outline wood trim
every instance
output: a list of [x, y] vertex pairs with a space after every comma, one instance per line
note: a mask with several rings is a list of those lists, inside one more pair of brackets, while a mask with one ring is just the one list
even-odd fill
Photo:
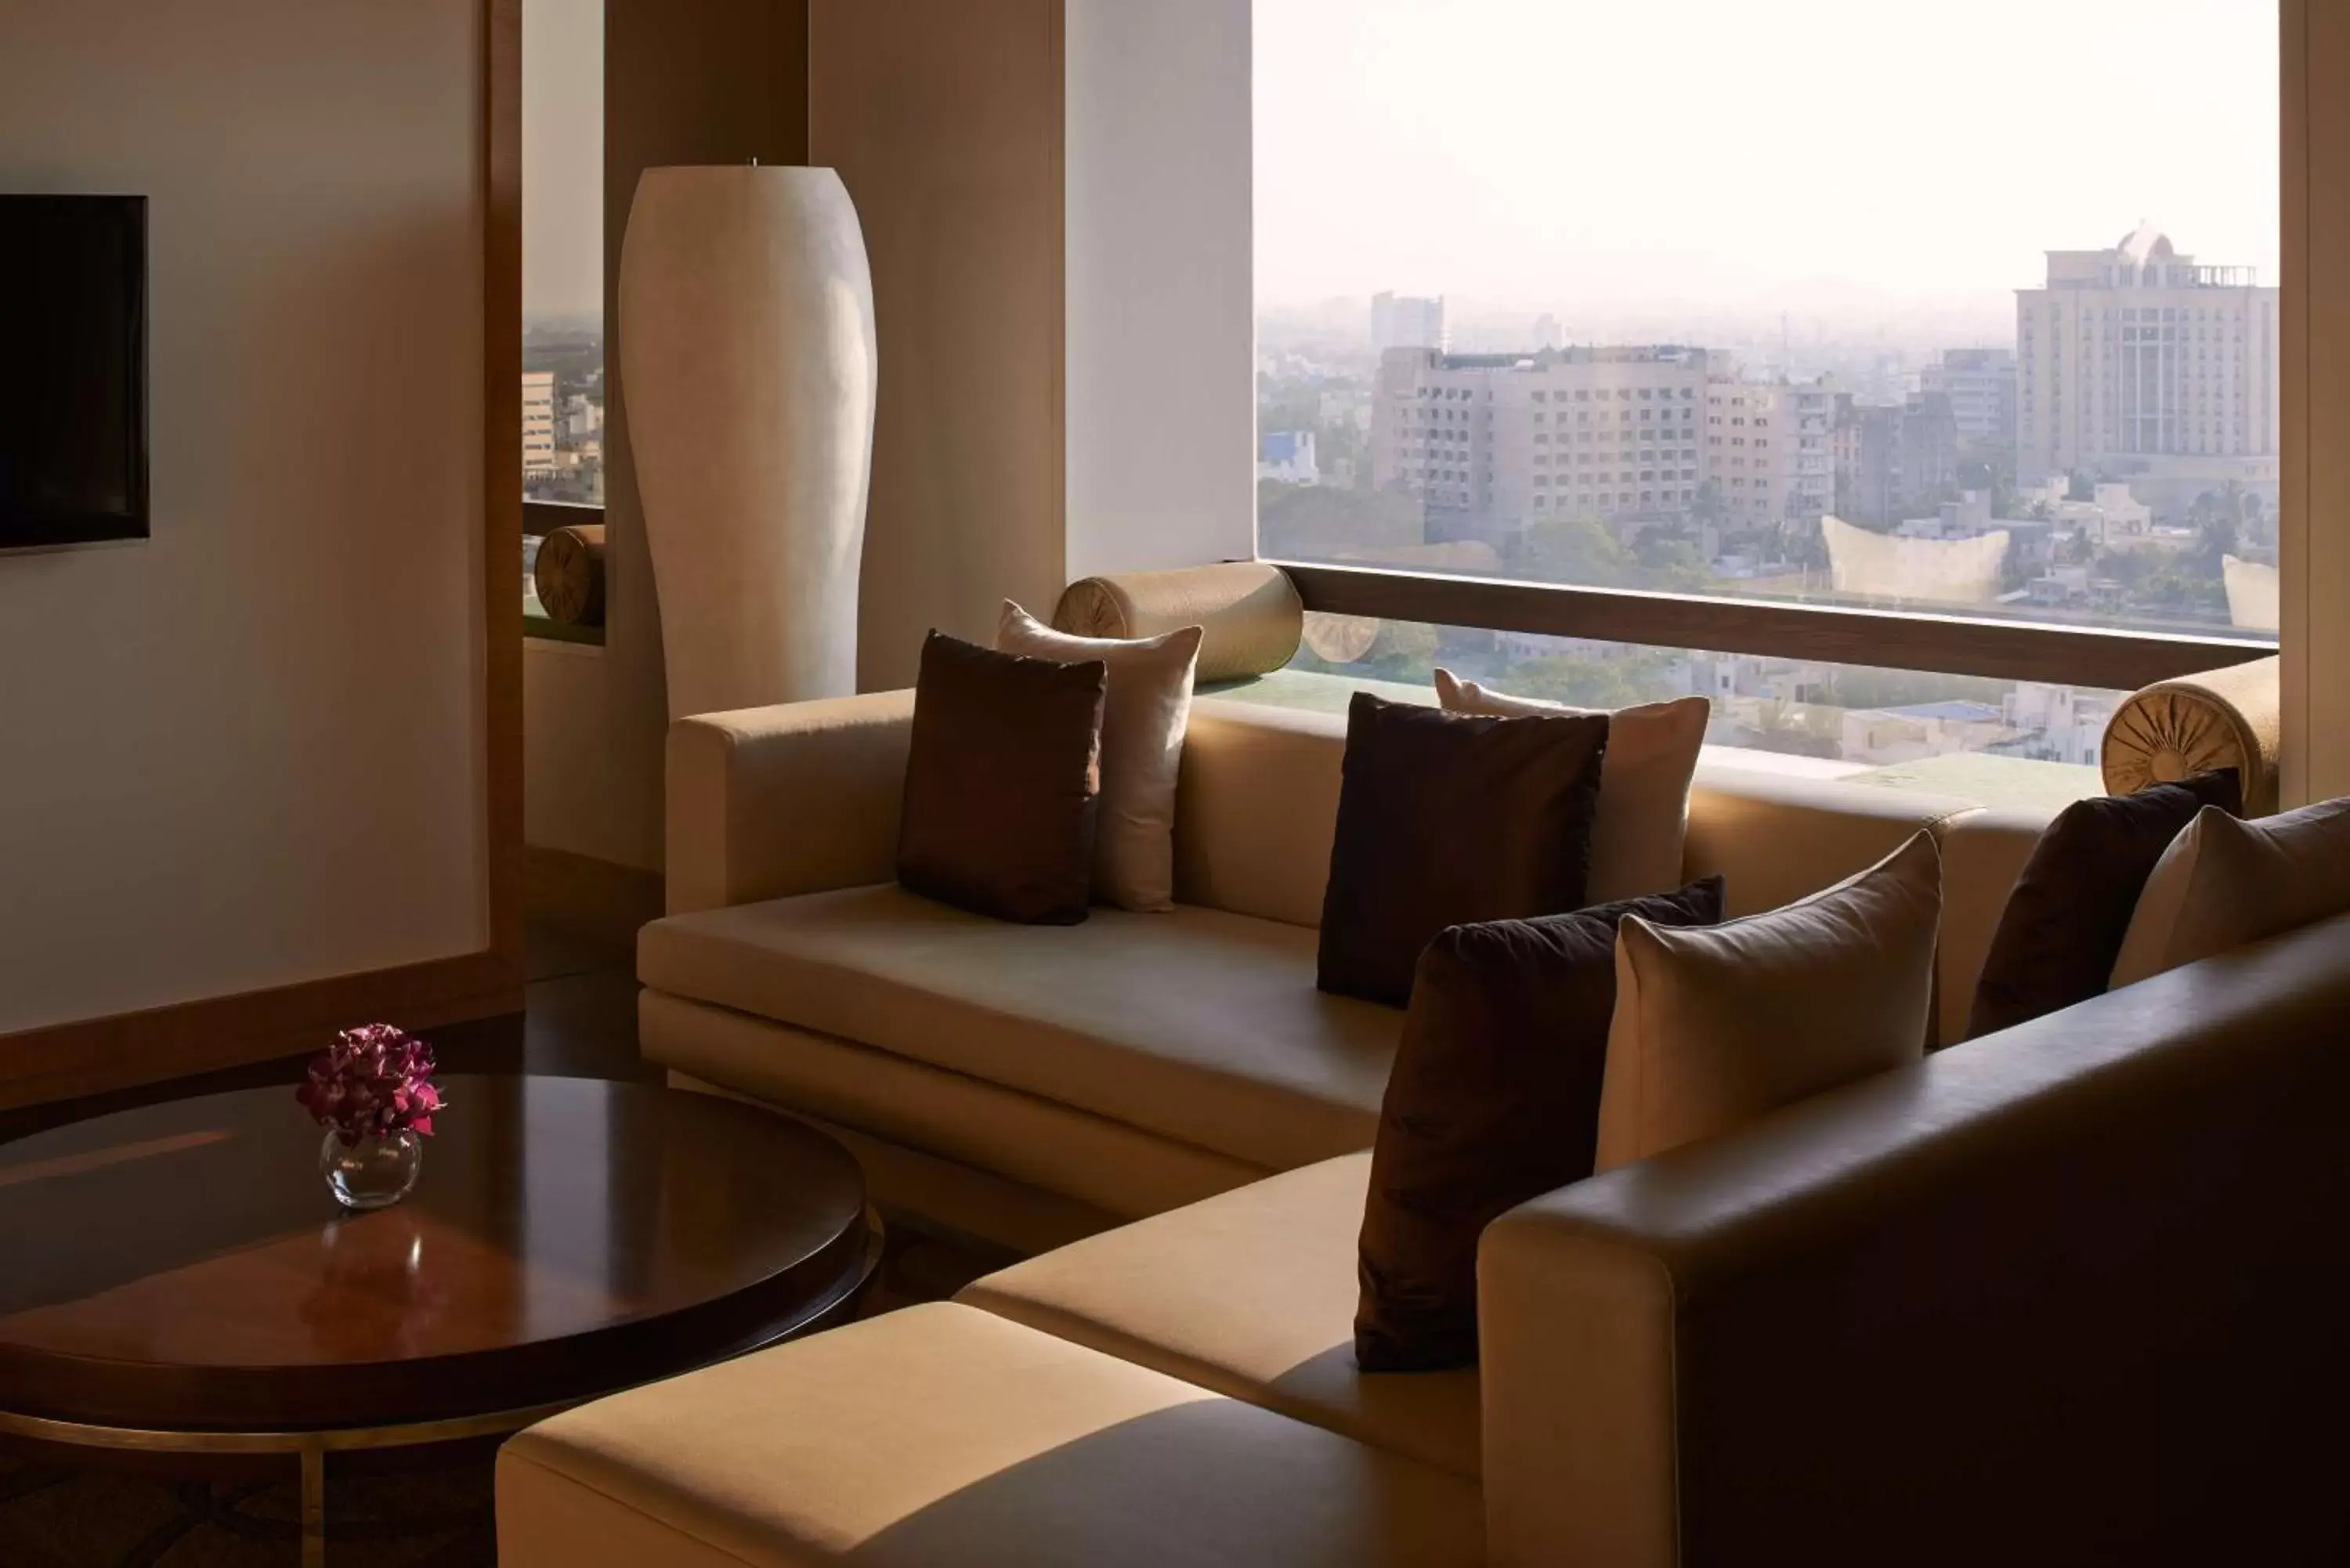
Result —
[[2280, 576], [2281, 642], [2279, 760], [2281, 805], [2289, 808], [2310, 799], [2309, 597], [2310, 432], [2311, 109], [2308, 78], [2309, 0], [2280, 0], [2280, 67], [2281, 285]]
[[2259, 642], [1844, 607], [1420, 574], [1363, 567], [1275, 562], [1294, 579], [1308, 611], [1702, 649], [2007, 679], [2045, 680], [2128, 691], [2154, 682], [2267, 657], [2275, 648]]
[[533, 919], [558, 930], [608, 942], [633, 944], [639, 927], [664, 915], [665, 880], [660, 873], [538, 846], [530, 846], [526, 853], [529, 912]]
[[2313, 0], [2285, 0], [2280, 8], [2282, 224], [2280, 347], [2282, 391], [2281, 493], [2281, 801], [2286, 807], [2350, 793], [2350, 686], [2340, 676], [2350, 664], [2350, 534], [2341, 524], [2350, 502], [2350, 450], [2325, 436], [2350, 420], [2350, 208], [2335, 194], [2350, 173], [2350, 10]]
[[520, 514], [519, 533], [525, 535], [543, 536], [562, 527], [581, 524], [600, 525], [606, 521], [602, 505], [541, 501], [525, 498], [519, 502]]
[[492, 966], [519, 1008], [525, 967], [524, 672], [520, 595], [499, 586], [512, 581], [522, 521], [522, 0], [482, 0], [484, 67], [481, 109], [484, 196], [484, 560], [486, 830]]
[[484, 507], [481, 673], [484, 732], [481, 778], [490, 947], [473, 953], [0, 1035], [0, 1108], [80, 1096], [297, 1054], [317, 1047], [333, 1029], [380, 1018], [418, 1030], [522, 1009], [524, 982], [523, 659], [520, 595], [501, 588], [514, 580], [515, 539], [521, 527], [521, 0], [479, 0], [484, 57], [480, 143], [483, 213]]
[[520, 1009], [519, 959], [487, 951], [21, 1032], [3, 1037], [7, 1067], [0, 1081], [0, 1109], [89, 1095], [155, 1081], [294, 1055], [319, 1048], [336, 1029], [379, 1019], [415, 1031]]

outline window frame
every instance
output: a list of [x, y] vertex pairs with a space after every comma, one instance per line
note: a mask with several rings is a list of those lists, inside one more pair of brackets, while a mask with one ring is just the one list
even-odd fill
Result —
[[1558, 584], [1272, 558], [1295, 584], [1308, 612], [1814, 661], [2128, 691], [2278, 654], [2275, 641], [2192, 633], [2160, 633], [1886, 609]]

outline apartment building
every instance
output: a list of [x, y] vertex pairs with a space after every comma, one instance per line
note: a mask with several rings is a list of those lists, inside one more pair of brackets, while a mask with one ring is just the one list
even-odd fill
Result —
[[1428, 505], [1430, 539], [1471, 536], [1551, 516], [1581, 515], [1612, 519], [1678, 514], [1693, 504], [1704, 476], [1701, 411], [1709, 406], [1708, 351], [1679, 346], [1579, 347], [1529, 355], [1456, 355], [1424, 349], [1391, 349], [1382, 357], [1377, 379], [1372, 428], [1372, 472], [1374, 486], [1401, 488]]
[[2049, 251], [2045, 286], [2016, 291], [2020, 468], [2022, 475], [2089, 470], [2106, 477], [2143, 479], [2140, 493], [2150, 497], [2190, 493], [2233, 479], [2274, 500], [2281, 426], [2277, 288], [2259, 286], [2251, 267], [2199, 265], [2151, 227], [2142, 226], [2106, 251]]
[[1828, 444], [1832, 452], [1834, 511], [1850, 521], [1875, 525], [1897, 522], [1911, 509], [1937, 500], [1957, 482], [1960, 459], [1960, 427], [1952, 396], [1945, 391], [1918, 391], [1895, 405], [1838, 401]]
[[525, 478], [552, 478], [557, 471], [556, 428], [556, 424], [555, 378], [553, 371], [528, 371], [522, 373], [523, 428], [523, 463]]
[[1944, 350], [1939, 359], [1924, 368], [1920, 380], [1921, 389], [1949, 396], [1959, 441], [1969, 448], [2014, 446], [2017, 437], [2017, 361], [2014, 353], [2007, 349], [1977, 348]]
[[1371, 335], [1374, 350], [1382, 353], [1393, 348], [1447, 349], [1451, 345], [1444, 297], [1404, 296], [1385, 291], [1373, 296], [1371, 304]]

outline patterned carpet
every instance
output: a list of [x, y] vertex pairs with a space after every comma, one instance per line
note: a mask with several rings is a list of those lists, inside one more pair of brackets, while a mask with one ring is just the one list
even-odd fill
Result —
[[[0, 1563], [8, 1568], [291, 1568], [299, 1562], [297, 1490], [290, 1468], [283, 1483], [177, 1481], [102, 1472], [45, 1469], [0, 1454]], [[489, 1568], [495, 1561], [491, 1467], [484, 1459], [459, 1469], [328, 1481], [328, 1562], [331, 1568]]]

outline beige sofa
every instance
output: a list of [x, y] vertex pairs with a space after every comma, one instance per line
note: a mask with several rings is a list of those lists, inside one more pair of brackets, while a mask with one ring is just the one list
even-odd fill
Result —
[[[669, 753], [668, 916], [639, 940], [640, 1034], [645, 1053], [677, 1075], [817, 1119], [850, 1142], [894, 1218], [1030, 1252], [1369, 1145], [1402, 1016], [1395, 1010], [1315, 991], [1315, 945], [1338, 794], [1344, 719], [1210, 697], [1197, 701], [1182, 761], [1176, 838], [1179, 910], [1154, 915], [1100, 909], [1076, 929], [1009, 926], [926, 902], [889, 883], [912, 694], [904, 691], [693, 718], [673, 727]], [[1941, 839], [1948, 882], [1939, 1029], [1956, 1038], [2002, 902], [2043, 822], [1931, 796], [1704, 764], [1690, 801], [1687, 874], [1723, 873], [1733, 913], [1770, 909], [1868, 866], [1921, 827]]]
[[[1531, 1201], [1488, 1228], [1480, 1251], [1482, 1366], [1436, 1375], [1359, 1375], [1348, 1354], [1367, 1157], [1367, 1141], [1393, 1016], [1310, 998], [1311, 930], [1336, 784], [1334, 723], [1204, 701], [1186, 759], [1180, 915], [1097, 918], [1078, 931], [994, 929], [850, 886], [886, 868], [906, 703], [901, 695], [692, 722], [673, 751], [675, 916], [646, 935], [647, 1046], [693, 1077], [814, 1113], [852, 1134], [918, 1214], [1075, 1226], [1164, 1210], [1013, 1265], [947, 1303], [905, 1310], [570, 1411], [511, 1440], [498, 1461], [500, 1556], [506, 1568], [1070, 1568], [1669, 1567], [1676, 1565], [2336, 1562], [2350, 1554], [2330, 1432], [2350, 1383], [2338, 1323], [2350, 1178], [2335, 1129], [2350, 1081], [2350, 918], [2189, 967]], [[1738, 909], [1781, 901], [1930, 826], [1949, 857], [1941, 1026], [1953, 1023], [2031, 825], [1896, 794], [1708, 769], [1693, 805], [1689, 868], [1725, 871]]]

